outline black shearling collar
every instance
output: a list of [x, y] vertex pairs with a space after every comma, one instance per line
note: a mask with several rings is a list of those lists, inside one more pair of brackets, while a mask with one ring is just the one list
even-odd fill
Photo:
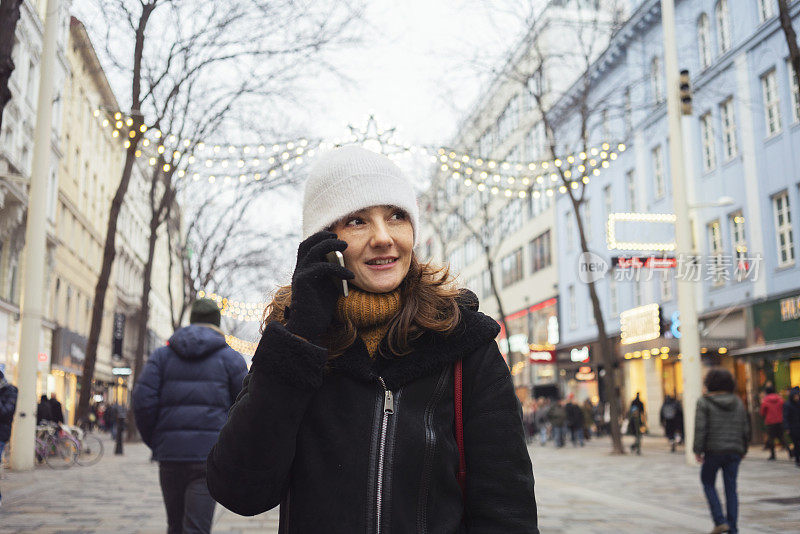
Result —
[[[432, 332], [425, 333], [413, 343], [411, 352], [401, 357], [384, 357], [378, 354], [374, 360], [370, 358], [363, 341], [359, 338], [341, 355], [327, 363], [328, 372], [340, 372], [362, 381], [375, 381], [380, 375], [390, 390], [395, 390], [421, 377], [432, 374], [447, 365], [451, 365], [458, 359], [472, 352], [495, 338], [500, 330], [499, 324], [487, 315], [470, 308], [461, 306], [461, 319], [455, 330], [449, 335]], [[384, 341], [381, 346], [386, 350]]]

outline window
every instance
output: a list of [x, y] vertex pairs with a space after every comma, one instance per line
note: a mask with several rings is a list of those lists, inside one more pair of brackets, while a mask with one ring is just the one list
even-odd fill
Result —
[[617, 317], [619, 313], [618, 294], [617, 286], [616, 281], [614, 277], [608, 277], [609, 291], [609, 295], [610, 309], [612, 317]]
[[642, 282], [639, 278], [633, 282], [633, 287], [634, 307], [643, 306], [643, 299]]
[[589, 243], [592, 238], [592, 230], [591, 213], [589, 199], [584, 199], [581, 205], [581, 214], [585, 238]]
[[567, 247], [571, 249], [574, 245], [573, 244], [573, 233], [574, 233], [572, 212], [568, 211], [565, 215], [565, 230]]
[[635, 182], [634, 172], [633, 168], [626, 173], [626, 184], [628, 201], [628, 205], [631, 212], [636, 212], [637, 210]]
[[544, 123], [540, 121], [528, 132], [526, 143], [526, 158], [531, 161], [542, 159], [545, 159], [545, 155], [547, 148], [547, 141]]
[[704, 13], [699, 16], [697, 27], [697, 32], [699, 59], [701, 69], [707, 68], [711, 63], [711, 48], [710, 41], [711, 41], [709, 20], [707, 15]]
[[673, 280], [669, 269], [663, 269], [659, 276], [659, 282], [661, 301], [668, 301], [672, 300], [673, 296]]
[[550, 229], [529, 242], [529, 252], [531, 263], [531, 273], [535, 273], [544, 268], [550, 266], [552, 262], [551, 251], [551, 234]]
[[791, 216], [788, 193], [785, 191], [773, 198], [773, 203], [774, 219], [778, 249], [777, 248], [778, 260], [778, 267], [784, 267], [794, 264], [795, 257], [791, 221]]
[[731, 97], [724, 101], [720, 106], [721, 121], [722, 125], [723, 147], [725, 157], [728, 161], [737, 155], [736, 128], [733, 98]]
[[663, 78], [660, 60], [658, 57], [654, 57], [651, 62], [651, 87], [653, 98], [656, 104], [662, 102], [664, 98], [663, 87]]
[[773, 16], [774, 16], [774, 9], [773, 4], [774, 0], [758, 0], [758, 4], [759, 22], [764, 22]]
[[781, 124], [779, 106], [779, 97], [777, 87], [776, 73], [774, 69], [762, 76], [762, 88], [764, 101], [766, 130], [767, 136], [771, 136], [777, 133], [781, 130]]
[[794, 67], [789, 60], [788, 67], [788, 71], [790, 78], [791, 95], [792, 107], [793, 121], [796, 122], [800, 121], [800, 89]]
[[491, 284], [491, 274], [487, 269], [482, 274], [482, 289], [481, 296], [485, 298], [492, 296], [493, 292]]
[[737, 273], [747, 271], [747, 246], [745, 232], [745, 221], [742, 212], [736, 212], [729, 217], [731, 233], [731, 238], [735, 261], [735, 269]]
[[722, 241], [721, 226], [719, 220], [715, 220], [707, 225], [710, 259], [712, 265], [711, 276], [714, 285], [721, 285], [724, 281], [719, 268], [722, 266], [722, 256], [723, 250]]
[[727, 0], [719, 0], [715, 8], [715, 12], [717, 27], [717, 33], [719, 53], [723, 54], [729, 50], [731, 46], [730, 19]]
[[661, 145], [659, 145], [652, 149], [652, 156], [654, 179], [654, 190], [656, 199], [660, 199], [664, 197], [665, 193], [665, 183], [664, 170], [663, 153]]
[[606, 220], [611, 213], [613, 213], [613, 197], [612, 195], [611, 184], [604, 186], [603, 192]]
[[701, 124], [702, 155], [704, 172], [712, 170], [715, 166], [714, 136], [711, 112], [705, 114], [700, 118]]
[[632, 130], [632, 103], [631, 92], [630, 87], [626, 87], [624, 94], [624, 119], [625, 133], [626, 137], [629, 137]]
[[575, 291], [575, 287], [571, 284], [568, 288], [568, 295], [569, 317], [569, 325], [570, 329], [577, 329], [577, 309]]
[[523, 259], [523, 249], [522, 246], [501, 259], [501, 272], [502, 286], [505, 288], [517, 282], [522, 279], [524, 274]]

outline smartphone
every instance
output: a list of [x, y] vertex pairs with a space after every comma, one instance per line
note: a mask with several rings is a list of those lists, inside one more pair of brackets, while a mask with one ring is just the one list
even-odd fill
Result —
[[[326, 260], [331, 263], [344, 267], [345, 265], [343, 254], [339, 251], [333, 251], [326, 254]], [[338, 278], [339, 277], [331, 277], [337, 285], [341, 284], [339, 288], [342, 296], [347, 297], [349, 293], [348, 288], [347, 280]]]

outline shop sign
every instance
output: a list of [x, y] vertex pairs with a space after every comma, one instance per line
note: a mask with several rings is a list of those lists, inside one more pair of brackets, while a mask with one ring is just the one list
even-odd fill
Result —
[[594, 371], [593, 372], [590, 366], [584, 366], [579, 368], [575, 375], [575, 379], [581, 381], [592, 381], [596, 379], [596, 375]]
[[571, 349], [570, 354], [570, 360], [573, 362], [579, 362], [581, 363], [588, 362], [590, 358], [590, 351], [589, 346], [584, 346], [580, 348], [575, 348]]
[[638, 256], [624, 257], [616, 256], [612, 258], [612, 267], [619, 269], [672, 269], [677, 267], [677, 259], [674, 257]]
[[114, 317], [112, 337], [112, 357], [116, 360], [122, 359], [123, 353], [123, 346], [126, 316], [122, 313], [115, 313]]
[[118, 376], [128, 376], [132, 374], [132, 372], [131, 368], [127, 367], [115, 367], [113, 368], [112, 369], [112, 374]]
[[85, 353], [87, 342], [86, 338], [77, 333], [62, 327], [57, 327], [54, 333], [52, 341], [52, 363], [58, 366], [63, 370], [80, 376], [85, 358]]
[[660, 325], [660, 313], [658, 303], [654, 303], [624, 311], [620, 315], [621, 337], [620, 343], [624, 345], [655, 339], [661, 336]]
[[781, 321], [790, 321], [800, 319], [800, 295], [783, 299], [780, 301]]
[[554, 350], [532, 350], [529, 354], [529, 359], [530, 363], [554, 363], [556, 359]]
[[800, 334], [800, 294], [780, 299], [775, 299], [752, 305], [755, 342], [759, 344], [797, 338]]

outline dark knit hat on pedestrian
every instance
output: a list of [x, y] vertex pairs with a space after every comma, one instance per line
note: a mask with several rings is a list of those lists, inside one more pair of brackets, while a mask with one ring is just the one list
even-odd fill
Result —
[[220, 326], [221, 319], [220, 308], [214, 300], [207, 298], [202, 298], [195, 301], [192, 305], [190, 316], [190, 323], [205, 323]]

